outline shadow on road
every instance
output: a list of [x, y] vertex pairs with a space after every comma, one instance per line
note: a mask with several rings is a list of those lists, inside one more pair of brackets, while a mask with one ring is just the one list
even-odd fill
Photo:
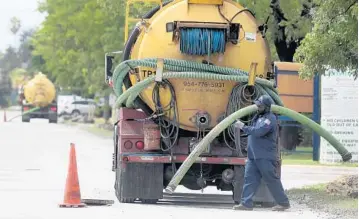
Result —
[[164, 194], [164, 198], [160, 200], [156, 205], [170, 206], [168, 205], [182, 206], [198, 208], [209, 208], [214, 209], [212, 208], [223, 209], [230, 209], [234, 206], [234, 202], [231, 195], [215, 194], [203, 194], [183, 193], [175, 193], [171, 194]]
[[[231, 195], [215, 194], [204, 194], [182, 193], [175, 193], [171, 195], [164, 193], [164, 198], [159, 200], [155, 206], [176, 206], [196, 208], [200, 208], [221, 209], [230, 209], [234, 206], [234, 202]], [[143, 204], [139, 201], [136, 201], [135, 204]], [[263, 207], [258, 206], [259, 209]]]

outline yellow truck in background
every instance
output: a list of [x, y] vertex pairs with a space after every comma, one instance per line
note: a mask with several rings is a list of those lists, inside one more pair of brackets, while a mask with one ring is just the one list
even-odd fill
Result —
[[30, 119], [35, 118], [41, 118], [48, 119], [50, 123], [57, 123], [57, 117], [58, 119], [57, 110], [57, 95], [55, 85], [47, 78], [48, 77], [40, 72], [35, 75], [33, 79], [30, 80], [24, 84], [20, 91], [20, 102], [22, 110], [22, 122], [30, 122]]

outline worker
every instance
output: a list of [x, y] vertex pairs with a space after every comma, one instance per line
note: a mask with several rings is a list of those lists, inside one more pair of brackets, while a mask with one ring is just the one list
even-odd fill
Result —
[[280, 211], [290, 208], [290, 204], [287, 196], [284, 191], [282, 184], [279, 177], [276, 173], [276, 162], [277, 158], [276, 141], [278, 129], [276, 116], [271, 111], [272, 98], [266, 95], [262, 95], [258, 100], [254, 101], [258, 109], [256, 114], [252, 120], [251, 125], [248, 126], [239, 120], [233, 125], [239, 128], [248, 135], [248, 153], [247, 155], [248, 159], [245, 168], [244, 184], [242, 193], [241, 202], [232, 208], [236, 210], [253, 210], [253, 203], [252, 199], [256, 192], [261, 182], [261, 178], [263, 178], [277, 205], [271, 210]]

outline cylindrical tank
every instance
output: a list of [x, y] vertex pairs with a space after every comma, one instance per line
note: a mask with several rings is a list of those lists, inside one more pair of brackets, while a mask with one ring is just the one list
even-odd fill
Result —
[[54, 98], [55, 100], [56, 90], [54, 84], [47, 78], [48, 77], [40, 72], [33, 78], [24, 85], [24, 96], [26, 100], [28, 103], [38, 107], [43, 107], [48, 105], [53, 102]]
[[[241, 69], [245, 71], [256, 71], [256, 76], [266, 78], [268, 72], [271, 72], [271, 58], [268, 44], [266, 40], [258, 29], [258, 25], [254, 16], [242, 6], [232, 1], [224, 0], [221, 6], [209, 3], [197, 4], [200, 0], [190, 5], [189, 1], [179, 0], [170, 3], [164, 6], [155, 13], [147, 22], [132, 45], [126, 45], [131, 47], [130, 57], [124, 57], [124, 59], [167, 58], [187, 60], [211, 63], [215, 65]], [[178, 119], [181, 129], [197, 132], [198, 128], [193, 120], [197, 112], [206, 112], [209, 116], [209, 128], [215, 126], [222, 115], [225, 113], [229, 98], [231, 92], [236, 83], [229, 81], [217, 81], [186, 79], [169, 79], [176, 92], [176, 99], [178, 111]], [[201, 55], [191, 55], [182, 51], [179, 40], [175, 40], [176, 32], [172, 30], [180, 26], [186, 28], [186, 24], [189, 27], [207, 28], [208, 30], [217, 25], [226, 25], [228, 24], [238, 24], [239, 34], [237, 43], [226, 42], [224, 53], [218, 53]], [[157, 69], [140, 67], [138, 73], [129, 75], [130, 80], [133, 85], [149, 76]], [[140, 103], [153, 110], [156, 109], [152, 98], [153, 85], [142, 92], [140, 96]], [[170, 101], [171, 95], [168, 90], [161, 90], [161, 102], [166, 106]], [[131, 35], [130, 38], [127, 44], [131, 42]], [[134, 30], [132, 34], [136, 34]], [[180, 32], [177, 34], [182, 36]]]

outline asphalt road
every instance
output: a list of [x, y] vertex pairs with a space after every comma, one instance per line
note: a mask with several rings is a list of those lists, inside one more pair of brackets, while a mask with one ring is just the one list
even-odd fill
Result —
[[[318, 218], [318, 214], [309, 210], [305, 207], [292, 202], [293, 208], [286, 212], [272, 212], [268, 209], [256, 209], [252, 212], [241, 212], [232, 210], [232, 203], [228, 192], [220, 192], [215, 189], [206, 189], [204, 194], [197, 194], [201, 191], [191, 191], [179, 186], [176, 195], [156, 205], [130, 204], [122, 204], [118, 202], [114, 194], [114, 174], [111, 170], [112, 154], [112, 139], [99, 137], [79, 128], [56, 124], [49, 124], [47, 120], [35, 119], [28, 123], [21, 123], [20, 117], [8, 123], [3, 123], [3, 111], [0, 112], [0, 219], [30, 219], [81, 218], [102, 218], [106, 219], [127, 217], [166, 218], [182, 218], [187, 216], [192, 217], [218, 218], [223, 216], [227, 218], [252, 217], [261, 217], [281, 219], [288, 218], [294, 219], [299, 218], [311, 219]], [[110, 199], [116, 202], [111, 206], [88, 207], [83, 209], [64, 209], [57, 207], [63, 200], [68, 164], [70, 144], [71, 142], [76, 144], [77, 161], [82, 198], [101, 199]], [[340, 175], [357, 172], [357, 168], [339, 168], [296, 166], [284, 166], [282, 170], [283, 184], [286, 189], [322, 182], [327, 182], [334, 179]], [[7, 121], [19, 113], [7, 111]], [[319, 218], [325, 218], [322, 213]]]

